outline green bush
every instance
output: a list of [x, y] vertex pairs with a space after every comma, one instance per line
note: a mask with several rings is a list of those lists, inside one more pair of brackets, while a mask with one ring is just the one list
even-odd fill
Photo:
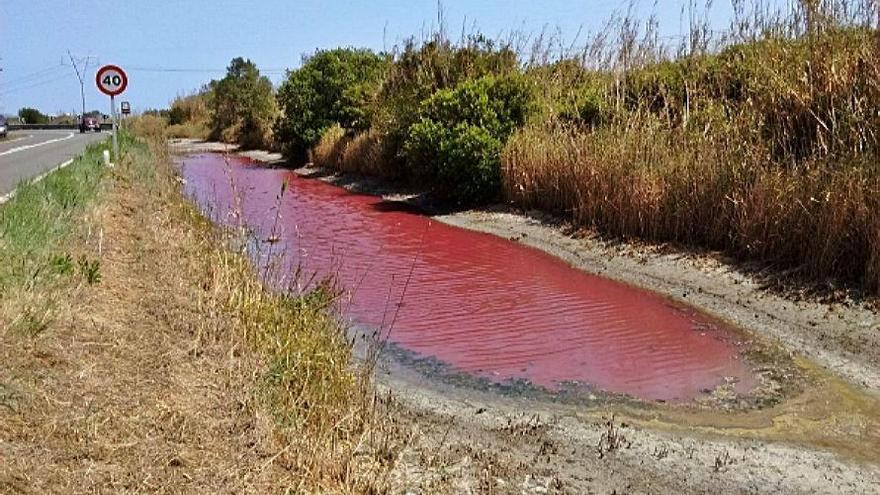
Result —
[[31, 124], [44, 124], [49, 122], [49, 118], [37, 109], [28, 107], [24, 107], [19, 110], [18, 115], [24, 123]]
[[[519, 67], [516, 53], [507, 46], [501, 45], [481, 35], [470, 36], [460, 45], [455, 45], [439, 32], [430, 41], [420, 44], [411, 39], [406, 43], [390, 69], [378, 95], [376, 126], [386, 134], [386, 144], [389, 156], [395, 158], [399, 169], [405, 160], [403, 149], [410, 127], [419, 120], [421, 103], [439, 90], [454, 88], [461, 83], [488, 75], [502, 76], [516, 72]], [[406, 171], [398, 171], [401, 176]]]
[[594, 128], [611, 123], [615, 115], [613, 102], [607, 97], [605, 84], [597, 81], [591, 81], [572, 89], [566, 98], [560, 98], [563, 100], [559, 112], [559, 121], [569, 123], [589, 128]]
[[459, 203], [485, 202], [497, 198], [500, 185], [500, 152], [511, 133], [523, 125], [533, 110], [532, 92], [523, 76], [511, 76], [499, 79], [487, 76], [476, 80], [463, 83], [452, 89], [441, 90], [423, 102], [419, 121], [410, 127], [403, 151], [408, 167], [412, 174], [424, 182], [432, 182], [439, 193]]
[[347, 130], [363, 130], [368, 128], [371, 120], [372, 104], [388, 65], [388, 58], [368, 50], [346, 48], [318, 52], [305, 60], [301, 68], [291, 71], [279, 90], [278, 101], [283, 112], [275, 127], [276, 137], [282, 145], [282, 150], [289, 156], [302, 157], [308, 149], [317, 144], [324, 132], [335, 123]]

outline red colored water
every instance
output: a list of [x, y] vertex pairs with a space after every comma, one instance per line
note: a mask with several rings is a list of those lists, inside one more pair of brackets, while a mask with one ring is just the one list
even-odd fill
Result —
[[[578, 271], [552, 256], [505, 239], [450, 226], [418, 214], [389, 209], [378, 197], [356, 194], [318, 180], [302, 178], [286, 170], [264, 168], [241, 158], [207, 154], [188, 157], [181, 164], [187, 193], [218, 221], [237, 224], [236, 210], [260, 239], [278, 238], [276, 243], [262, 243], [261, 249], [285, 253], [285, 266], [301, 266], [305, 273], [335, 274], [347, 295], [346, 314], [360, 324], [387, 328], [394, 318], [389, 340], [424, 357], [433, 357], [457, 369], [500, 381], [520, 378], [551, 389], [574, 381], [608, 391], [650, 399], [688, 401], [724, 382], [726, 376], [737, 378], [736, 390], [745, 392], [755, 385], [755, 378], [741, 358], [732, 333], [721, 323], [653, 293]], [[276, 199], [285, 181], [289, 185], [281, 200]]]

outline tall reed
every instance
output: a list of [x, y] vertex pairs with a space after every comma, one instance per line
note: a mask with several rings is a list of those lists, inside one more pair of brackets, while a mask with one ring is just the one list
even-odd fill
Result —
[[815, 279], [835, 278], [864, 284], [870, 290], [880, 290], [880, 135], [880, 39], [876, 1], [804, 1], [789, 11], [765, 11], [736, 2], [736, 16], [729, 30], [713, 40], [707, 29], [698, 29], [699, 44], [682, 47], [674, 58], [657, 40], [651, 22], [640, 28], [626, 18], [619, 23], [619, 38], [612, 48], [592, 48], [593, 53], [613, 53], [602, 68], [587, 69], [583, 63], [557, 63], [530, 69], [533, 76], [542, 79], [553, 113], [519, 132], [509, 141], [501, 159], [506, 198], [524, 206], [554, 210], [608, 234], [687, 244], [725, 250], [744, 258], [761, 260], [782, 268], [794, 268]]

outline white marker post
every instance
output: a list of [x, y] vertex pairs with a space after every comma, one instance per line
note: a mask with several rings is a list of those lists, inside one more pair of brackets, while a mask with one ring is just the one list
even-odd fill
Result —
[[115, 96], [113, 95], [110, 96], [111, 112], [112, 134], [113, 158], [114, 163], [118, 163], [119, 159], [119, 153], [117, 136], [118, 124], [117, 126], [118, 118], [116, 113]]
[[119, 158], [119, 152], [117, 134], [118, 124], [117, 126], [118, 118], [114, 97], [124, 92], [127, 87], [128, 81], [126, 73], [119, 67], [115, 65], [105, 65], [98, 70], [96, 74], [96, 83], [99, 90], [110, 97], [112, 126], [113, 128], [113, 148], [114, 162], [118, 162]]

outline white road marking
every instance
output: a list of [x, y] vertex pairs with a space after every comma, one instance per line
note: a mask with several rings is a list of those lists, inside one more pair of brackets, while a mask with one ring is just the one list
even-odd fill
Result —
[[2, 152], [0, 152], [0, 156], [2, 156], [42, 146], [70, 139], [74, 137], [74, 133], [70, 132], [66, 137], [49, 140], [34, 144], [21, 146]]
[[[69, 159], [56, 167], [52, 169], [41, 174], [35, 178], [30, 181], [30, 183], [34, 184], [40, 181], [50, 174], [56, 171], [66, 167], [72, 163], [75, 159]], [[4, 195], [0, 196], [0, 205], [1, 205], [12, 199], [15, 195], [17, 191], [17, 188]]]

